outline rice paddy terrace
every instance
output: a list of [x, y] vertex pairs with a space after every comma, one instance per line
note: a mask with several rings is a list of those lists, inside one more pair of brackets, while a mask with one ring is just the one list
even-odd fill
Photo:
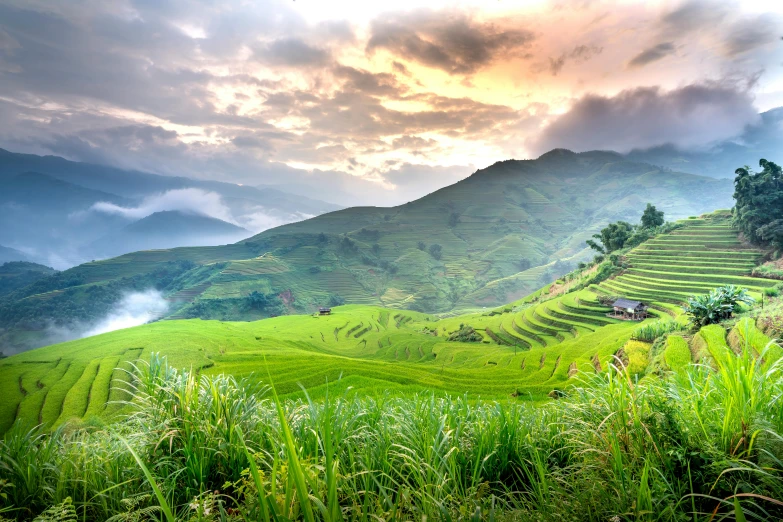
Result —
[[774, 280], [750, 277], [751, 271], [759, 262], [763, 253], [740, 242], [736, 232], [730, 227], [727, 217], [709, 219], [699, 219], [687, 220], [682, 228], [650, 240], [627, 253], [626, 257], [629, 267], [622, 274], [591, 289], [597, 293], [618, 296], [622, 296], [655, 303], [659, 308], [676, 314], [689, 296], [708, 292], [719, 285], [732, 284], [747, 288], [756, 299], [760, 299], [763, 289], [777, 284]]
[[[721, 284], [735, 283], [758, 293], [777, 281], [748, 277], [762, 253], [743, 245], [724, 219], [690, 219], [684, 227], [648, 241], [626, 254], [629, 267], [613, 279], [580, 290], [557, 294], [550, 285], [523, 299], [492, 311], [446, 318], [420, 313], [363, 305], [337, 306], [329, 316], [294, 315], [252, 322], [169, 320], [42, 348], [0, 360], [0, 433], [18, 419], [51, 427], [75, 418], [110, 417], [120, 411], [127, 392], [128, 370], [157, 351], [167, 357], [171, 366], [193, 368], [204, 374], [225, 373], [268, 384], [270, 376], [282, 396], [301, 396], [301, 385], [317, 398], [328, 383], [330, 391], [373, 394], [429, 391], [503, 400], [544, 399], [551, 390], [565, 387], [578, 371], [601, 371], [623, 347], [630, 351], [629, 339], [639, 323], [614, 319], [608, 315], [610, 308], [601, 304], [601, 296], [620, 296], [645, 300], [653, 306], [652, 315], [662, 318], [679, 315], [680, 305], [689, 295], [706, 292]], [[668, 342], [664, 359], [672, 370], [703, 354], [711, 354], [716, 337], [700, 336]], [[463, 325], [470, 325], [482, 338], [477, 342], [456, 342], [447, 339]], [[750, 324], [741, 332], [723, 338], [723, 344], [751, 337], [756, 348], [764, 342]]]

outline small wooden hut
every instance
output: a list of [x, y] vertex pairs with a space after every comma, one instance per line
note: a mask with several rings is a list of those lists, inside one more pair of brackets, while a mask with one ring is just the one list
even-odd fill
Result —
[[628, 320], [641, 320], [647, 318], [648, 313], [647, 312], [648, 308], [643, 302], [620, 298], [613, 303], [614, 316], [620, 318]]
[[319, 315], [330, 315], [331, 313], [331, 308], [327, 307], [320, 307], [319, 310]]

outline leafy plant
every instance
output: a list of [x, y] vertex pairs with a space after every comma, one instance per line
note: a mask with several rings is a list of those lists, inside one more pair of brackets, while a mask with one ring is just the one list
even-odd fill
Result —
[[750, 305], [755, 302], [746, 289], [731, 284], [713, 289], [710, 293], [688, 298], [687, 304], [684, 308], [685, 313], [689, 316], [693, 325], [702, 326], [721, 322], [732, 317], [742, 304]]

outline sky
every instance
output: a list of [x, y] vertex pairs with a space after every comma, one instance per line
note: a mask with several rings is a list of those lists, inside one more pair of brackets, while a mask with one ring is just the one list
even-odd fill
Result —
[[783, 105], [783, 1], [606, 2], [586, 0], [525, 1], [489, 0], [460, 2], [399, 0], [391, 2], [300, 0], [277, 1], [155, 0], [96, 1], [76, 0], [0, 0], [0, 148], [172, 175], [180, 175], [252, 185], [274, 185], [344, 205], [392, 205], [412, 200], [501, 160], [534, 158], [552, 148], [629, 150], [667, 144], [696, 149], [740, 135], [745, 127], [758, 122], [759, 112]]

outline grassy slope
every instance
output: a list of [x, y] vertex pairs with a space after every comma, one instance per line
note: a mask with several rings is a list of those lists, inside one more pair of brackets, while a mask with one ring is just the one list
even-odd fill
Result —
[[[195, 368], [207, 373], [228, 373], [266, 382], [269, 374], [282, 395], [297, 395], [301, 384], [317, 397], [327, 381], [341, 390], [350, 387], [359, 393], [435, 391], [489, 398], [507, 398], [513, 395], [542, 399], [550, 390], [566, 386], [576, 370], [602, 369], [627, 342], [638, 323], [617, 321], [606, 316], [608, 308], [599, 304], [598, 295], [609, 291], [624, 275], [595, 287], [553, 296], [549, 286], [499, 310], [440, 319], [426, 314], [362, 305], [337, 306], [331, 316], [294, 315], [247, 323], [193, 320], [165, 321], [39, 349], [0, 361], [0, 390], [6, 399], [0, 406], [0, 431], [4, 431], [17, 416], [51, 426], [72, 418], [109, 414], [119, 407], [106, 401], [121, 399], [124, 373], [115, 370], [119, 365], [127, 369], [130, 362], [147, 360], [153, 351], [166, 355], [173, 366]], [[681, 248], [700, 253], [701, 236], [708, 226], [723, 234], [726, 222], [710, 223], [693, 219], [688, 226], [649, 242], [685, 241]], [[485, 338], [481, 343], [447, 342], [447, 336], [467, 323]], [[663, 300], [652, 300], [660, 317], [678, 309], [669, 302], [670, 291], [658, 292]], [[664, 354], [670, 367], [680, 366], [687, 357], [680, 344]], [[716, 350], [715, 332], [708, 329], [694, 338], [705, 339], [710, 352]], [[756, 348], [763, 341], [753, 329], [741, 332]], [[731, 252], [738, 255], [754, 252], [735, 244]], [[768, 280], [752, 279], [756, 289], [766, 285]], [[632, 252], [644, 252], [650, 245], [644, 244]], [[716, 263], [715, 258], [703, 257], [704, 263]], [[688, 271], [682, 277], [693, 277]]]
[[[138, 252], [73, 268], [66, 275], [97, 285], [150, 272], [170, 260], [188, 260], [199, 264], [228, 263], [210, 275], [208, 282], [193, 277], [192, 288], [170, 288], [168, 292], [187, 291], [183, 306], [193, 301], [247, 296], [251, 291], [289, 293], [288, 305], [292, 313], [310, 312], [327, 301], [330, 295], [339, 294], [346, 302], [439, 313], [497, 306], [524, 296], [551, 279], [563, 267], [545, 266], [555, 259], [566, 259], [584, 252], [584, 239], [596, 231], [600, 224], [618, 219], [636, 219], [645, 202], [653, 201], [671, 217], [708, 210], [728, 203], [731, 192], [730, 182], [660, 171], [649, 165], [626, 162], [613, 153], [553, 151], [536, 160], [499, 162], [465, 180], [413, 202], [395, 208], [353, 208], [326, 214], [306, 221], [272, 229], [242, 243], [219, 247], [183, 248]], [[89, 296], [77, 290], [55, 298], [61, 309], [76, 307]], [[437, 259], [416, 247], [421, 240], [428, 247], [435, 243], [442, 245], [442, 257]], [[342, 237], [350, 237], [357, 249], [342, 248]], [[233, 312], [217, 316], [229, 319], [246, 319]], [[533, 268], [520, 272], [522, 259], [527, 259]], [[396, 265], [396, 271], [389, 270], [385, 263]]]

